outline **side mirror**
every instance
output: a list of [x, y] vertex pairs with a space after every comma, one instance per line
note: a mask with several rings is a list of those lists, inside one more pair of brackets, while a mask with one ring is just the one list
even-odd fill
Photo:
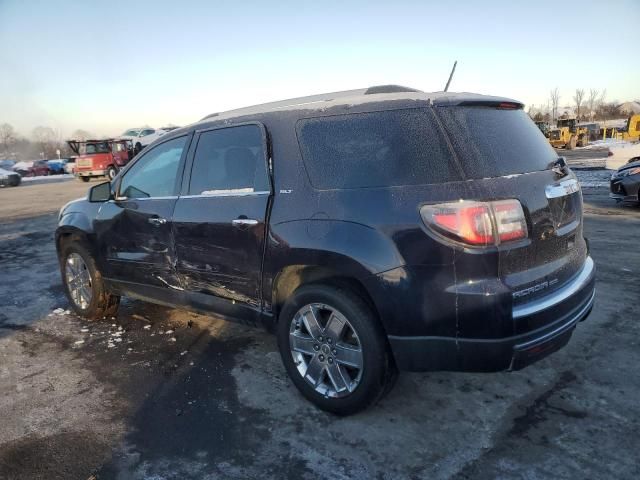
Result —
[[89, 202], [104, 202], [112, 199], [111, 185], [110, 182], [105, 182], [94, 186], [90, 188], [88, 194], [88, 198]]

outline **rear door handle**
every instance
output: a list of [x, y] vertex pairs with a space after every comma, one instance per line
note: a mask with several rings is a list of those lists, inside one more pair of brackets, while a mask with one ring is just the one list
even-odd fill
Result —
[[167, 220], [165, 218], [155, 217], [151, 217], [149, 218], [148, 219], [148, 223], [153, 224], [151, 225], [159, 226], [165, 224], [166, 224]]
[[231, 221], [234, 226], [253, 226], [259, 224], [258, 220], [254, 219], [242, 218], [238, 218]]

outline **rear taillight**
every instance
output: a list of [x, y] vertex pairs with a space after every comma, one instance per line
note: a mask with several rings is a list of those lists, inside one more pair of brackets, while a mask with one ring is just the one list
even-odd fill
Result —
[[426, 226], [445, 237], [474, 246], [498, 245], [502, 243], [524, 239], [528, 236], [525, 216], [519, 200], [503, 200], [501, 201], [487, 202], [465, 201], [424, 206], [420, 209], [420, 213]]

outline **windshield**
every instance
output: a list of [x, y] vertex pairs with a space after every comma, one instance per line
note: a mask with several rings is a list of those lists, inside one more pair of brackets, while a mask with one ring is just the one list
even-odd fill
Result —
[[81, 144], [79, 148], [81, 155], [86, 155], [102, 153], [110, 153], [110, 148], [108, 142], [98, 142], [100, 143], [95, 143]]
[[141, 132], [140, 131], [139, 129], [130, 129], [132, 130], [128, 130], [123, 133], [122, 136], [139, 136], [137, 135]]

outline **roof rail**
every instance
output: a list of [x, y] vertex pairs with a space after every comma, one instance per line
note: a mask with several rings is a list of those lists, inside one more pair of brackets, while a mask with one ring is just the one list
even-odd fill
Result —
[[388, 93], [413, 92], [423, 92], [420, 90], [408, 87], [397, 85], [381, 85], [379, 86], [373, 86], [366, 89], [364, 93], [366, 95]]

